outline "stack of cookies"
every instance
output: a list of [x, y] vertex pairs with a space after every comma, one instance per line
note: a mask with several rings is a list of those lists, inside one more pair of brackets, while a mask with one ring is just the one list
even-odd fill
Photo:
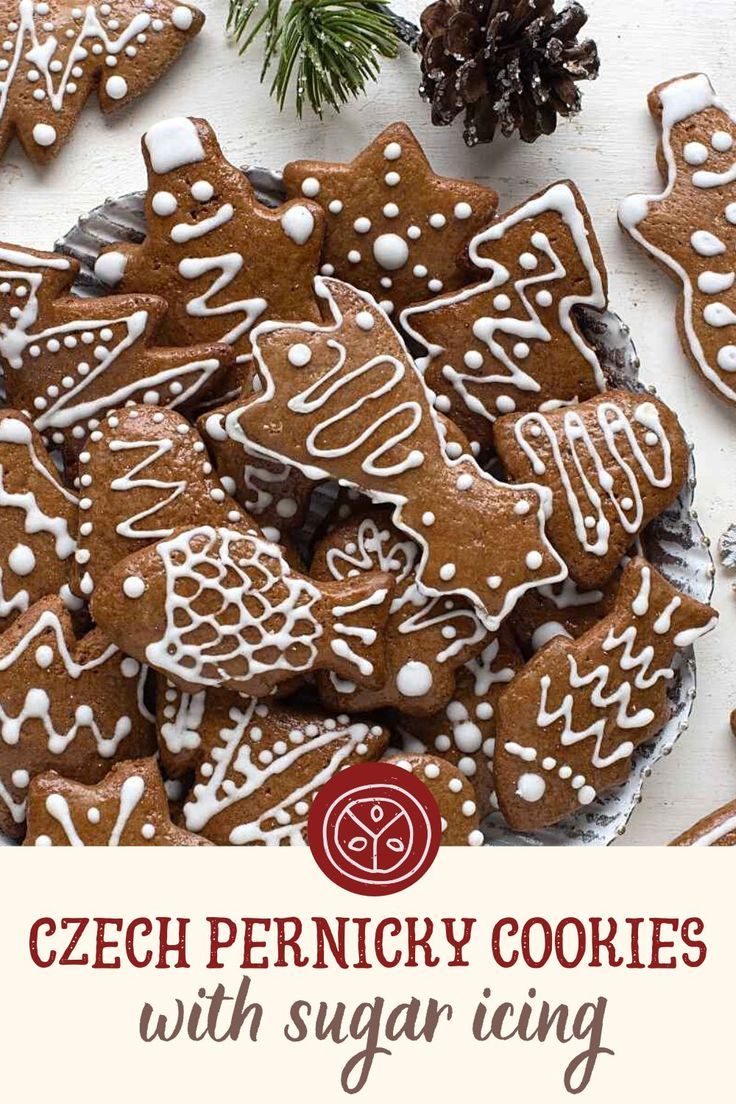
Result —
[[342, 767], [391, 755], [432, 785], [448, 844], [482, 844], [482, 820], [492, 811], [516, 831], [543, 828], [586, 811], [629, 776], [636, 747], [656, 736], [668, 719], [667, 689], [676, 656], [715, 624], [715, 612], [671, 586], [642, 555], [641, 531], [676, 500], [688, 475], [688, 448], [676, 415], [654, 395], [611, 389], [581, 322], [581, 310], [606, 308], [606, 273], [587, 210], [574, 184], [560, 181], [501, 217], [492, 189], [436, 176], [407, 126], [394, 124], [349, 164], [297, 162], [284, 169], [287, 201], [273, 210], [259, 203], [244, 173], [227, 162], [207, 122], [176, 117], [145, 134], [147, 236], [141, 244], [111, 245], [100, 254], [94, 272], [110, 293], [90, 300], [71, 293], [79, 266], [65, 255], [0, 244], [0, 347], [8, 405], [0, 416], [0, 830], [29, 844], [282, 845], [306, 843], [310, 806], [317, 791]]

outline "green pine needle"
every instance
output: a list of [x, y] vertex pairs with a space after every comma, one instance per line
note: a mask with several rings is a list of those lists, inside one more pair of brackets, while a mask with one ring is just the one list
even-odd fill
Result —
[[261, 75], [262, 83], [274, 62], [275, 72], [270, 91], [283, 110], [292, 82], [296, 85], [295, 103], [297, 115], [301, 118], [305, 99], [321, 119], [326, 105], [338, 111], [351, 97], [357, 97], [364, 92], [367, 81], [376, 79], [380, 70], [380, 58], [394, 58], [399, 50], [396, 26], [387, 7], [388, 0], [291, 0], [286, 11], [282, 14], [282, 0], [266, 0], [262, 9], [261, 0], [230, 0], [227, 28], [234, 40], [240, 44], [240, 53], [245, 52], [261, 32], [265, 30], [264, 60]]

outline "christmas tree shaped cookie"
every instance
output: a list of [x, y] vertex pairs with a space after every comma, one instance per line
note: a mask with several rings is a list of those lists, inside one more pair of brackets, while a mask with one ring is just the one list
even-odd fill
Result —
[[24, 844], [31, 846], [207, 846], [208, 841], [174, 825], [171, 820], [166, 791], [154, 758], [116, 764], [98, 785], [89, 786], [67, 779], [52, 771], [38, 776], [31, 782], [28, 803], [28, 829]]
[[98, 579], [104, 579], [114, 564], [135, 552], [171, 535], [176, 530], [202, 523], [234, 525], [247, 532], [255, 523], [224, 490], [197, 430], [175, 411], [142, 405], [114, 411], [90, 435], [79, 458], [80, 516], [77, 554], [78, 590], [89, 598]]
[[306, 844], [307, 820], [314, 795], [339, 769], [380, 757], [388, 742], [388, 731], [380, 725], [352, 719], [345, 715], [333, 717], [256, 700], [244, 700], [234, 706], [231, 696], [209, 692], [199, 731], [201, 741], [196, 782], [184, 806], [184, 821], [189, 830], [200, 833], [216, 844], [283, 846]]
[[122, 654], [98, 628], [76, 641], [69, 615], [59, 598], [46, 598], [29, 608], [0, 637], [0, 831], [17, 838], [23, 834], [28, 786], [33, 776], [54, 769], [66, 778], [90, 784], [100, 781], [116, 761], [150, 754], [156, 749], [151, 721], [142, 700], [146, 669], [133, 659]]
[[495, 444], [509, 478], [520, 481], [537, 480], [551, 490], [554, 504], [546, 527], [552, 541], [564, 558], [572, 578], [584, 588], [592, 589], [606, 583], [643, 527], [672, 504], [682, 488], [688, 471], [688, 447], [676, 415], [658, 398], [625, 391], [609, 391], [582, 404], [550, 412], [503, 417], [495, 426]]
[[468, 280], [457, 259], [471, 238], [495, 213], [498, 197], [492, 189], [434, 174], [416, 138], [404, 123], [396, 123], [387, 128], [349, 164], [302, 161], [288, 164], [283, 173], [288, 195], [312, 198], [322, 206], [328, 220], [322, 274], [333, 275], [370, 292], [389, 313], [444, 290], [452, 292]]
[[142, 145], [148, 173], [146, 204], [148, 235], [141, 245], [116, 245], [100, 254], [94, 272], [102, 282], [125, 292], [149, 292], [162, 296], [170, 306], [162, 328], [167, 340], [178, 345], [213, 341], [229, 343], [240, 357], [250, 354], [248, 332], [258, 318], [320, 319], [311, 284], [317, 270], [324, 231], [324, 217], [318, 205], [302, 200], [272, 210], [259, 202], [245, 174], [225, 159], [212, 129], [201, 119], [175, 118], [158, 123], [144, 135]]
[[519, 206], [474, 237], [468, 250], [476, 280], [480, 269], [489, 273], [483, 281], [408, 308], [401, 315], [402, 327], [426, 350], [419, 360], [429, 387], [437, 394], [436, 407], [451, 416], [471, 440], [489, 446], [496, 417], [515, 410], [534, 410], [551, 400], [587, 399], [606, 386], [597, 356], [581, 329], [579, 308], [586, 306], [602, 309], [607, 303], [606, 272], [588, 211], [576, 187], [570, 182], [559, 182]]
[[68, 585], [76, 543], [73, 534], [76, 528], [77, 499], [61, 482], [39, 434], [21, 413], [8, 409], [0, 409], [0, 631], [35, 602], [48, 595], [61, 593]]
[[3, 42], [0, 57], [0, 156], [16, 134], [29, 157], [39, 164], [53, 159], [73, 129], [88, 98], [97, 87], [101, 109], [107, 113], [124, 106], [141, 94], [175, 61], [188, 41], [200, 31], [205, 19], [199, 9], [170, 0], [108, 0], [102, 3], [68, 3], [61, 0], [2, 0], [0, 7], [0, 28]]
[[396, 585], [389, 618], [385, 628], [387, 678], [382, 686], [373, 690], [342, 681], [332, 673], [321, 673], [316, 677], [322, 701], [331, 708], [348, 709], [353, 712], [390, 706], [412, 715], [433, 713], [448, 701], [454, 692], [456, 669], [482, 649], [489, 636], [469, 601], [455, 596], [431, 598], [421, 593], [416, 583], [416, 569], [421, 553], [419, 546], [391, 524], [391, 510], [374, 508], [335, 526], [316, 548], [310, 571], [315, 578], [341, 580], [379, 571], [393, 575]]
[[12, 404], [29, 413], [45, 440], [72, 453], [78, 452], [82, 441], [111, 408], [135, 401], [179, 407], [188, 405], [208, 392], [233, 356], [226, 345], [207, 344], [185, 348], [156, 347], [152, 344], [166, 310], [166, 302], [153, 296], [125, 295], [93, 299], [68, 294], [79, 268], [77, 262], [62, 256], [0, 243], [0, 357], [4, 363], [7, 395]]
[[511, 827], [518, 830], [543, 828], [592, 803], [598, 795], [628, 778], [634, 749], [657, 734], [668, 716], [667, 683], [672, 678], [675, 653], [690, 646], [715, 625], [717, 614], [709, 607], [676, 590], [643, 559], [633, 559], [626, 565], [612, 613], [575, 642], [559, 636], [540, 651], [517, 676], [500, 698], [494, 769], [499, 806]]
[[724, 399], [736, 403], [736, 267], [732, 256], [736, 242], [736, 120], [717, 96], [706, 75], [696, 73], [658, 86], [649, 96], [649, 109], [662, 130], [657, 162], [667, 185], [660, 195], [632, 195], [620, 205], [619, 220], [623, 228], [682, 284], [678, 316], [678, 327], [683, 347], [707, 384]]
[[254, 350], [265, 387], [259, 398], [231, 411], [219, 426], [235, 441], [251, 441], [267, 454], [292, 462], [313, 478], [330, 476], [361, 489], [377, 504], [391, 504], [395, 526], [418, 542], [421, 552], [416, 581], [430, 595], [457, 592], [472, 601], [488, 629], [494, 632], [525, 590], [566, 577], [566, 569], [545, 536], [545, 513], [550, 494], [535, 485], [511, 487], [486, 474], [469, 454], [450, 459], [445, 444], [445, 433], [424, 383], [400, 337], [372, 298], [339, 281], [318, 278], [317, 287], [332, 317], [324, 326], [266, 323], [254, 333]]

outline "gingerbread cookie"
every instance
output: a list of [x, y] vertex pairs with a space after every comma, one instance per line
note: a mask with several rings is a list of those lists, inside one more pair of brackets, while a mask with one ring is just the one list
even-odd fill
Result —
[[311, 568], [311, 575], [317, 579], [345, 580], [380, 571], [394, 576], [396, 586], [388, 620], [383, 633], [386, 645], [386, 682], [377, 689], [359, 688], [354, 682], [346, 683], [333, 673], [321, 673], [316, 677], [322, 701], [330, 708], [358, 711], [392, 706], [407, 714], [424, 715], [433, 713], [448, 701], [454, 691], [456, 669], [481, 650], [489, 635], [467, 600], [453, 596], [430, 598], [420, 592], [415, 577], [421, 553], [419, 546], [391, 524], [391, 509], [373, 508], [332, 529], [316, 548]]
[[698, 822], [671, 843], [670, 846], [736, 846], [736, 801], [733, 801]]
[[3, 36], [2, 93], [0, 100], [0, 157], [16, 134], [29, 158], [38, 164], [50, 161], [66, 141], [91, 93], [97, 88], [101, 108], [105, 114], [123, 107], [148, 89], [177, 58], [188, 41], [200, 31], [205, 17], [199, 9], [170, 0], [112, 0], [75, 6], [55, 0], [1, 0], [0, 21]]
[[125, 292], [144, 291], [163, 296], [170, 305], [163, 330], [168, 340], [177, 345], [213, 341], [229, 343], [238, 355], [249, 355], [248, 332], [257, 318], [320, 319], [312, 288], [313, 276], [317, 270], [324, 231], [324, 217], [318, 205], [301, 200], [272, 210], [259, 202], [245, 174], [225, 159], [211, 127], [202, 119], [174, 118], [155, 124], [143, 137], [142, 146], [148, 174], [146, 205], [148, 235], [142, 244], [115, 245], [102, 252], [95, 265], [95, 275], [104, 283]]
[[59, 255], [0, 243], [0, 354], [5, 366], [5, 384], [9, 402], [28, 413], [46, 441], [76, 454], [85, 438], [111, 408], [135, 401], [177, 407], [186, 406], [214, 384], [233, 354], [227, 346], [211, 344], [182, 349], [151, 346], [166, 310], [166, 303], [157, 297], [132, 295], [85, 299], [68, 293], [79, 271], [78, 262]]
[[524, 595], [515, 608], [508, 623], [523, 653], [530, 657], [557, 636], [576, 639], [600, 622], [612, 610], [620, 580], [620, 574], [618, 570], [600, 589], [588, 590], [581, 589], [571, 578], [562, 583], [539, 588]]
[[338, 281], [318, 279], [315, 286], [332, 314], [332, 323], [323, 326], [270, 323], [257, 328], [253, 338], [259, 370], [266, 384], [262, 397], [228, 413], [221, 426], [233, 441], [251, 441], [271, 456], [290, 461], [315, 478], [330, 476], [361, 488], [378, 504], [390, 503], [394, 508], [393, 523], [418, 543], [422, 552], [416, 580], [428, 594], [460, 593], [475, 604], [489, 631], [495, 631], [524, 590], [564, 578], [567, 569], [549, 544], [544, 529], [548, 493], [535, 486], [511, 487], [484, 473], [469, 454], [450, 460], [429, 394], [397, 332], [370, 296]]
[[500, 698], [494, 772], [500, 808], [512, 828], [522, 830], [543, 828], [590, 804], [604, 791], [627, 780], [634, 749], [657, 734], [668, 716], [667, 683], [673, 676], [672, 662], [678, 650], [687, 648], [714, 626], [718, 615], [709, 607], [676, 590], [643, 559], [634, 559], [625, 566], [613, 610], [606, 618], [574, 642], [558, 636], [526, 665]]
[[479, 656], [469, 661], [457, 672], [456, 683], [452, 698], [446, 706], [430, 717], [413, 717], [403, 714], [396, 717], [395, 726], [402, 738], [405, 752], [430, 753], [443, 757], [473, 784], [480, 816], [485, 817], [493, 808], [493, 761], [496, 734], [498, 698], [524, 662], [511, 633], [503, 628], [498, 636], [494, 637]]
[[166, 790], [154, 758], [116, 764], [98, 785], [89, 786], [67, 779], [52, 770], [34, 778], [30, 785], [28, 803], [28, 829], [24, 845], [31, 846], [209, 846], [208, 841], [174, 825], [171, 820]]
[[225, 695], [211, 695], [201, 728], [201, 742], [197, 780], [183, 809], [187, 829], [200, 833], [216, 844], [300, 845], [306, 842], [307, 820], [313, 796], [339, 769], [380, 757], [388, 741], [388, 732], [381, 726], [352, 720], [343, 714], [336, 718], [252, 700], [233, 707]]
[[686, 479], [688, 468], [688, 446], [675, 414], [658, 398], [625, 391], [610, 391], [579, 405], [547, 413], [532, 413], [500, 419], [495, 428], [496, 448], [509, 477], [517, 482], [538, 481], [551, 489], [554, 505], [546, 526], [549, 537], [567, 564], [571, 577], [584, 588], [592, 589], [606, 582], [642, 529], [676, 499]]
[[657, 159], [666, 187], [660, 195], [632, 195], [619, 206], [619, 221], [626, 231], [683, 285], [678, 314], [678, 327], [683, 347], [709, 387], [728, 401], [736, 402], [734, 375], [736, 368], [736, 272], [730, 255], [736, 243], [736, 171], [735, 166], [736, 122], [716, 94], [707, 76], [697, 73], [659, 85], [649, 96], [649, 110], [663, 131]]
[[78, 591], [89, 598], [99, 577], [104, 579], [112, 566], [132, 553], [170, 536], [175, 530], [202, 523], [230, 525], [246, 530], [255, 524], [226, 492], [212, 465], [204, 444], [195, 428], [175, 411], [142, 405], [114, 411], [90, 435], [79, 458], [80, 520], [76, 558], [79, 576]]
[[396, 123], [386, 129], [349, 164], [307, 161], [294, 162], [285, 166], [284, 181], [288, 195], [312, 198], [323, 207], [327, 221], [322, 274], [333, 275], [373, 294], [388, 313], [400, 311], [408, 304], [444, 290], [453, 291], [468, 281], [456, 259], [472, 237], [495, 213], [498, 197], [492, 189], [434, 174], [421, 147], [406, 124]]
[[121, 654], [97, 628], [80, 640], [75, 640], [70, 617], [60, 598], [54, 597], [37, 602], [0, 636], [0, 831], [17, 838], [22, 837], [29, 781], [38, 774], [55, 768], [67, 778], [92, 784], [103, 778], [115, 761], [150, 754], [155, 750], [153, 728], [142, 697], [146, 672], [136, 660]]
[[458, 846], [478, 846], [483, 844], [484, 838], [479, 826], [479, 817], [473, 788], [461, 772], [446, 760], [432, 755], [412, 754], [394, 758], [391, 753], [391, 760], [399, 767], [416, 776], [426, 785], [436, 802], [440, 812], [442, 828], [441, 845]]
[[203, 414], [198, 421], [198, 428], [207, 444], [221, 480], [228, 491], [259, 524], [267, 537], [278, 542], [284, 534], [299, 529], [304, 523], [315, 484], [297, 468], [277, 460], [261, 456], [252, 445], [231, 440], [223, 428], [230, 409], [240, 409], [244, 401], [241, 397], [232, 404], [210, 414]]
[[389, 612], [393, 588], [391, 576], [378, 574], [359, 580], [319, 584], [291, 569], [279, 547], [263, 538], [256, 528], [246, 531], [224, 526], [203, 525], [182, 530], [116, 564], [96, 586], [92, 599], [93, 617], [125, 651], [147, 663], [185, 690], [221, 686], [257, 697], [265, 696], [280, 683], [308, 670], [329, 669], [362, 685], [381, 685], [385, 676], [383, 631]]
[[73, 534], [76, 528], [76, 497], [64, 487], [38, 433], [21, 413], [8, 409], [0, 409], [0, 631], [4, 630], [13, 619], [41, 598], [51, 594], [67, 593], [70, 571], [76, 544]]
[[493, 421], [499, 416], [517, 410], [537, 410], [546, 403], [589, 398], [606, 386], [596, 352], [581, 327], [580, 307], [607, 307], [607, 275], [588, 211], [574, 184], [561, 181], [519, 206], [473, 238], [468, 251], [476, 281], [479, 269], [489, 271], [486, 280], [407, 308], [401, 316], [402, 326], [426, 351], [418, 360], [439, 410], [449, 414], [470, 439], [486, 447], [491, 443]]

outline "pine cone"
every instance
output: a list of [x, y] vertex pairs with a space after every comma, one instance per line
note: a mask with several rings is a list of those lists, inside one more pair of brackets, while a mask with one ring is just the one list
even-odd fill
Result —
[[422, 56], [423, 81], [419, 92], [431, 102], [433, 125], [449, 125], [463, 110], [465, 114], [464, 138], [468, 145], [492, 141], [498, 127], [507, 136], [518, 130], [521, 138], [528, 143], [555, 130], [558, 115], [569, 117], [581, 110], [581, 94], [575, 82], [596, 78], [600, 66], [596, 44], [591, 40], [578, 41], [576, 37], [589, 18], [580, 3], [573, 2], [560, 11], [555, 10], [555, 0], [440, 0], [427, 6], [421, 17], [422, 34], [417, 47]]

